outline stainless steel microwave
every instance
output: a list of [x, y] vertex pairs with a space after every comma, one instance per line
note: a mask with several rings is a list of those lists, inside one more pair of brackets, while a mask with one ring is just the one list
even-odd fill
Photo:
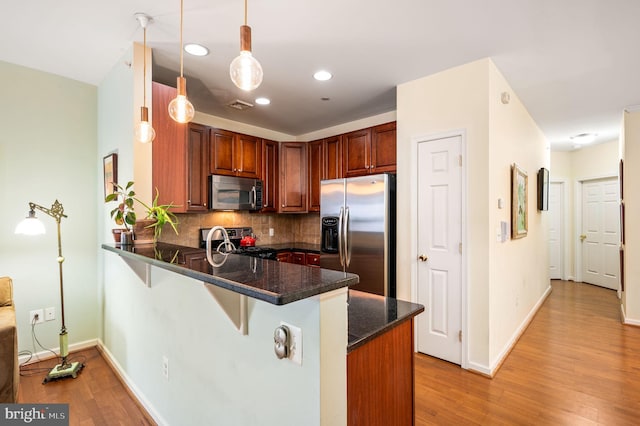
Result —
[[262, 206], [263, 188], [263, 182], [258, 179], [217, 175], [209, 175], [209, 205], [211, 210], [260, 210]]

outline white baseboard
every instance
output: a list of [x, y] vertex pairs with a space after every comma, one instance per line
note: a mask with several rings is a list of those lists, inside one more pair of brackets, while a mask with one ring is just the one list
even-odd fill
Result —
[[157, 411], [153, 405], [131, 379], [113, 355], [100, 339], [98, 339], [97, 344], [100, 350], [114, 372], [128, 389], [131, 394], [136, 398], [140, 405], [142, 405], [147, 412], [159, 426], [168, 425], [168, 423]]
[[480, 364], [479, 364], [472, 362], [468, 362], [467, 366], [467, 370], [474, 371], [487, 376], [492, 377], [492, 373], [491, 369], [487, 366]]
[[[25, 362], [35, 362], [42, 361], [58, 357], [60, 347], [50, 348], [55, 354], [47, 350], [40, 351], [31, 355], [23, 355], [19, 356], [19, 362], [21, 365]], [[82, 350], [97, 346], [98, 344], [98, 339], [91, 339], [86, 341], [70, 344], [68, 349], [70, 353], [73, 352]]]
[[622, 323], [626, 325], [640, 326], [640, 320], [627, 318], [626, 315], [623, 304], [620, 304], [620, 309], [621, 313]]
[[549, 285], [543, 294], [520, 325], [515, 331], [510, 339], [494, 362], [492, 362], [489, 374], [492, 378], [511, 351], [534, 317], [544, 302], [551, 292], [552, 289], [550, 285]]

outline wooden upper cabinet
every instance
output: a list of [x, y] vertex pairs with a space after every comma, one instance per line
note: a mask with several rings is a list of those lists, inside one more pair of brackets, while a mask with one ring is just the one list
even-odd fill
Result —
[[284, 142], [280, 144], [279, 199], [279, 207], [278, 212], [285, 213], [300, 213], [307, 212], [307, 144], [306, 142]]
[[370, 128], [367, 128], [345, 134], [342, 136], [343, 146], [343, 177], [359, 176], [368, 174], [371, 160], [371, 133]]
[[205, 126], [194, 123], [189, 123], [187, 133], [187, 203], [187, 211], [191, 212], [207, 210], [208, 191], [207, 190], [207, 181], [209, 173], [209, 165], [208, 161], [209, 153], [209, 129]]
[[308, 142], [308, 194], [309, 200], [308, 211], [316, 212], [320, 211], [320, 182], [323, 176], [324, 161], [323, 160], [323, 140]]
[[323, 140], [323, 152], [324, 162], [322, 179], [337, 179], [343, 177], [342, 162], [342, 136], [332, 136], [334, 137], [327, 138]]
[[211, 150], [210, 173], [214, 174], [255, 178], [259, 178], [261, 173], [262, 146], [259, 138], [252, 136], [240, 134], [224, 130], [211, 128], [210, 130]]
[[235, 161], [237, 176], [253, 178], [259, 179], [262, 171], [261, 167], [262, 159], [262, 148], [261, 139], [256, 137], [242, 134], [236, 134], [234, 140], [234, 151], [233, 156]]
[[278, 194], [279, 172], [279, 155], [278, 142], [262, 139], [262, 173], [261, 178], [263, 181], [263, 203], [262, 212], [278, 212]]
[[210, 157], [210, 173], [215, 174], [235, 176], [234, 168], [233, 153], [234, 133], [229, 131], [212, 128], [210, 128], [210, 144], [211, 148]]
[[153, 125], [157, 135], [153, 142], [152, 159], [152, 185], [154, 198], [156, 187], [159, 193], [158, 204], [173, 204], [177, 206], [171, 210], [178, 213], [206, 211], [208, 165], [206, 161], [208, 154], [208, 139], [205, 127], [194, 123], [180, 124], [171, 119], [168, 113], [168, 104], [176, 95], [176, 89], [153, 81], [152, 89]]
[[387, 172], [396, 172], [396, 122], [391, 122], [373, 127], [352, 132], [342, 135], [343, 153], [343, 176], [348, 177]]
[[376, 126], [371, 129], [371, 164], [370, 173], [396, 172], [396, 121]]

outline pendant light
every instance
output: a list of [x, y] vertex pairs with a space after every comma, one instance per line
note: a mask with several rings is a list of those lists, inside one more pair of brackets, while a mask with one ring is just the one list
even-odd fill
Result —
[[146, 105], [146, 29], [147, 26], [151, 20], [149, 16], [140, 13], [135, 15], [143, 30], [143, 105], [141, 108], [141, 117], [140, 121], [135, 128], [135, 139], [142, 143], [148, 143], [154, 140], [156, 134], [148, 118], [148, 109]]
[[186, 96], [186, 80], [183, 75], [183, 5], [184, 1], [181, 0], [180, 5], [180, 75], [177, 79], [177, 96], [169, 104], [168, 108], [169, 114], [173, 120], [179, 123], [187, 123], [191, 121], [195, 115], [195, 111], [193, 106]]
[[250, 91], [255, 89], [261, 84], [263, 77], [263, 71], [259, 62], [252, 56], [251, 49], [251, 29], [247, 24], [247, 0], [245, 0], [245, 7], [244, 24], [240, 28], [240, 55], [233, 60], [230, 65], [230, 77], [234, 84], [239, 88], [246, 91]]

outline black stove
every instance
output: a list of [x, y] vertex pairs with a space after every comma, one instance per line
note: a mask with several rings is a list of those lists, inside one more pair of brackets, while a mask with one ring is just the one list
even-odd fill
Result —
[[[225, 228], [231, 242], [234, 246], [234, 250], [230, 253], [255, 257], [265, 259], [277, 260], [277, 251], [273, 248], [254, 246], [249, 247], [241, 246], [240, 242], [245, 235], [252, 235], [253, 231], [251, 227], [237, 227], [235, 228]], [[206, 238], [211, 228], [200, 228], [200, 248], [206, 248]], [[220, 232], [213, 235], [214, 238], [211, 242], [211, 247], [214, 249], [221, 245], [224, 241]]]

